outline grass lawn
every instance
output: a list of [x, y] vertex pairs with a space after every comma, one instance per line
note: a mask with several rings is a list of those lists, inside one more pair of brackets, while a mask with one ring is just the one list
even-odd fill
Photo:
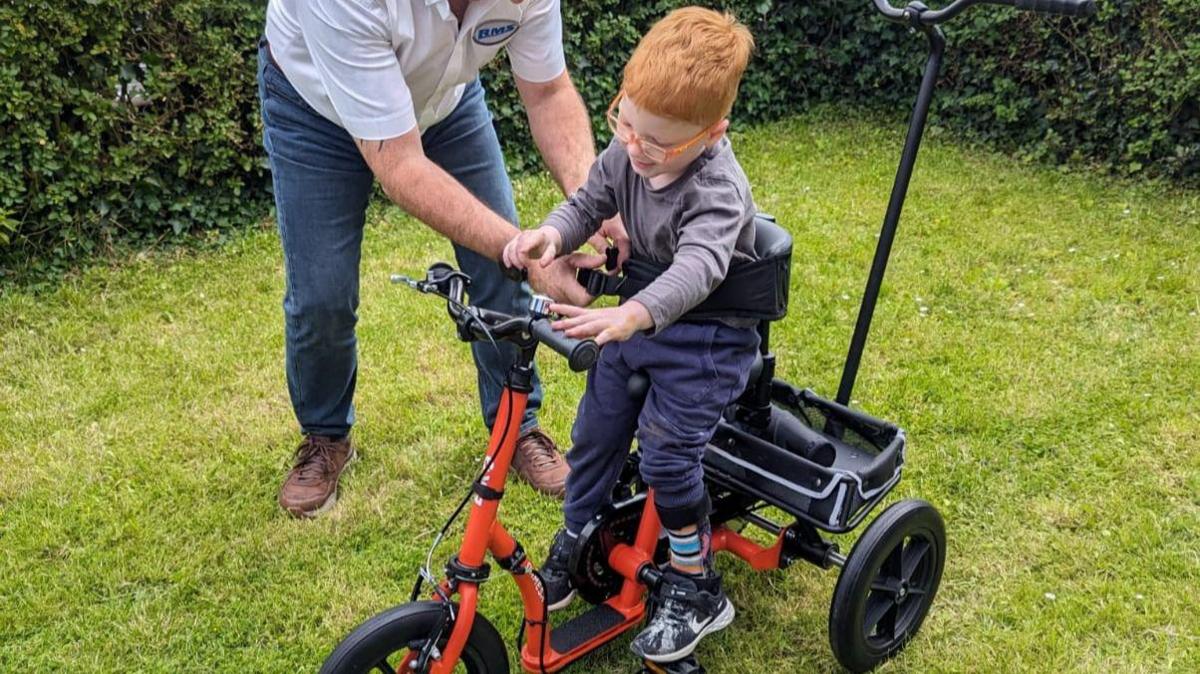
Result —
[[[389, 272], [421, 273], [430, 262], [451, 257], [448, 244], [392, 207], [371, 213], [362, 268], [357, 442], [362, 458], [344, 479], [342, 501], [329, 517], [306, 523], [283, 516], [274, 499], [297, 437], [282, 370], [281, 257], [272, 228], [255, 229], [220, 251], [149, 254], [88, 272], [46, 295], [6, 288], [0, 307], [0, 672], [313, 672], [339, 638], [361, 620], [404, 599], [433, 534], [476, 470], [484, 442], [468, 348], [455, 340], [442, 304], [388, 284]], [[858, 406], [905, 427], [911, 439], [905, 478], [889, 500], [917, 496], [935, 503], [946, 519], [950, 546], [941, 591], [921, 635], [882, 671], [1200, 671], [1200, 410], [1200, 196], [1029, 167], [934, 139], [922, 150], [855, 396]], [[734, 140], [762, 208], [795, 235], [791, 314], [772, 332], [784, 379], [833, 396], [902, 139], [903, 129], [808, 117], [740, 133]], [[804, 564], [760, 575], [725, 557], [720, 561], [739, 612], [733, 627], [705, 641], [698, 654], [712, 673], [835, 671], [825, 627], [835, 575]], [[501, 509], [511, 529], [540, 560], [559, 519], [557, 505], [514, 483]], [[564, 442], [584, 380], [546, 353], [540, 361], [549, 395], [542, 422]], [[512, 583], [502, 578], [485, 588], [483, 610], [507, 638], [516, 633], [518, 599]], [[532, 224], [558, 201], [550, 180], [534, 176], [515, 185], [522, 218]], [[624, 673], [635, 670], [626, 637], [572, 671]]]

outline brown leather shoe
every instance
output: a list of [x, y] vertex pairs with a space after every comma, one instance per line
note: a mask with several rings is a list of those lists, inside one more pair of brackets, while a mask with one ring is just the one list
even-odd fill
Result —
[[318, 435], [308, 435], [297, 449], [293, 466], [280, 490], [279, 505], [295, 517], [314, 517], [331, 508], [336, 503], [339, 478], [346, 465], [355, 458], [355, 451], [348, 436], [338, 440]]
[[518, 476], [540, 492], [561, 498], [565, 493], [565, 481], [570, 469], [553, 440], [539, 429], [535, 428], [522, 435], [517, 441], [516, 450], [511, 467]]

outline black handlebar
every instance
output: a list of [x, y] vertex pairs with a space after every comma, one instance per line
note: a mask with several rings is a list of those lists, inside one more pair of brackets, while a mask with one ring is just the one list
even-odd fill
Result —
[[[562, 332], [554, 330], [546, 316], [516, 316], [464, 304], [466, 293], [471, 279], [448, 264], [439, 262], [430, 266], [424, 280], [413, 280], [401, 275], [393, 275], [392, 280], [396, 283], [403, 283], [423, 292], [436, 294], [446, 298], [448, 311], [458, 328], [460, 338], [468, 341], [497, 339], [514, 342], [527, 347], [534, 339], [567, 358], [569, 367], [576, 372], [589, 370], [599, 357], [599, 347], [592, 339], [580, 340], [568, 337]], [[524, 270], [504, 269], [505, 275], [515, 280], [524, 279]]]
[[[568, 365], [574, 371], [579, 372], [589, 370], [599, 357], [599, 346], [592, 340], [579, 340], [568, 337], [563, 333], [552, 329], [547, 319], [537, 319], [532, 322], [530, 328], [534, 337], [568, 359]], [[516, 282], [522, 282], [528, 280], [527, 270], [506, 266], [501, 262], [500, 267], [505, 277]]]
[[971, 6], [978, 4], [989, 4], [1011, 6], [1019, 9], [1068, 16], [1089, 16], [1095, 14], [1097, 8], [1094, 0], [955, 0], [945, 7], [935, 10], [927, 9], [921, 2], [912, 2], [908, 7], [900, 8], [892, 6], [888, 0], [873, 0], [876, 10], [886, 18], [892, 21], [902, 23], [932, 25], [941, 23], [957, 15]]
[[[568, 337], [563, 333], [550, 328], [550, 321], [544, 318], [532, 320], [529, 331], [537, 340], [567, 358], [570, 369], [577, 372], [588, 371], [599, 357], [599, 347], [592, 339], [580, 340]], [[528, 280], [528, 270], [508, 266], [500, 262], [501, 273], [509, 280], [520, 283]]]
[[1014, 0], [1013, 6], [1019, 9], [1069, 16], [1090, 16], [1095, 14], [1097, 10], [1094, 0]]
[[533, 320], [530, 325], [530, 331], [537, 340], [567, 358], [570, 369], [577, 372], [588, 371], [598, 359], [600, 350], [598, 345], [592, 339], [580, 340], [568, 337], [563, 333], [552, 329], [548, 319], [543, 318]]

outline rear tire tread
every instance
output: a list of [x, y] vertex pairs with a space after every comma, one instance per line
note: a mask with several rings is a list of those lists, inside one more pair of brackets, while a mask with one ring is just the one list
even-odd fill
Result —
[[[910, 499], [892, 505], [870, 524], [853, 548], [839, 577], [831, 603], [829, 619], [829, 637], [832, 650], [839, 663], [852, 672], [865, 672], [898, 653], [919, 630], [933, 602], [944, 567], [946, 544], [944, 523], [938, 511], [925, 500]], [[919, 601], [924, 605], [910, 619], [902, 634], [888, 642], [884, 648], [876, 648], [869, 644], [863, 630], [867, 600], [887, 556], [914, 533], [932, 542], [932, 567], [927, 586], [911, 594], [912, 601]]]

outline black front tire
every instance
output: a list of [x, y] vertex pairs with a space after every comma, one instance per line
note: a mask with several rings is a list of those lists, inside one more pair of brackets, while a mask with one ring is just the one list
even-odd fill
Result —
[[869, 526], [852, 550], [840, 575], [831, 604], [829, 623], [830, 643], [835, 656], [844, 667], [853, 672], [866, 672], [899, 652], [918, 631], [930, 608], [939, 585], [945, 561], [946, 543], [944, 522], [933, 505], [921, 500], [904, 500], [888, 508]]
[[[443, 606], [435, 600], [409, 603], [392, 608], [369, 619], [356, 628], [336, 647], [323, 664], [319, 674], [359, 674], [400, 672], [399, 663], [410, 650], [419, 650], [430, 637], [443, 615]], [[509, 667], [506, 649], [503, 640], [489, 621], [478, 613], [474, 617], [472, 628], [460, 659], [461, 664], [469, 674], [508, 674]], [[448, 625], [437, 648], [443, 649], [450, 630]]]

